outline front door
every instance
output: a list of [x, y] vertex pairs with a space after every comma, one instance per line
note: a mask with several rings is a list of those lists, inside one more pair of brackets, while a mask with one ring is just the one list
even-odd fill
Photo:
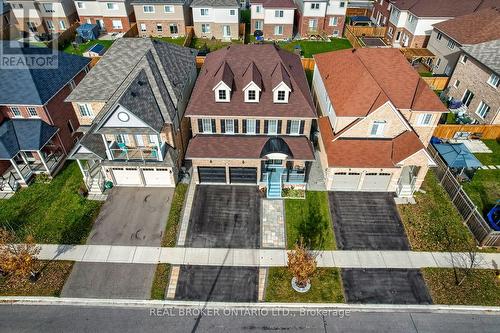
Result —
[[231, 36], [231, 30], [229, 25], [224, 25], [223, 28], [223, 36], [226, 38], [230, 38]]
[[100, 30], [104, 30], [105, 28], [103, 20], [99, 19], [96, 19], [96, 23], [99, 27]]

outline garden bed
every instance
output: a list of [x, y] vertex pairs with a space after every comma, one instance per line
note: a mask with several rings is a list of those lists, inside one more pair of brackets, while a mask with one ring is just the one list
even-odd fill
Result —
[[186, 194], [188, 189], [188, 185], [186, 184], [180, 183], [176, 186], [167, 222], [165, 231], [162, 242], [162, 247], [175, 247], [177, 238], [178, 231], [181, 221], [182, 216], [181, 216]]
[[157, 264], [157, 267], [152, 285], [151, 290], [151, 299], [158, 300], [164, 300], [166, 295], [165, 296], [166, 289], [168, 286], [170, 277], [171, 265], [165, 263]]

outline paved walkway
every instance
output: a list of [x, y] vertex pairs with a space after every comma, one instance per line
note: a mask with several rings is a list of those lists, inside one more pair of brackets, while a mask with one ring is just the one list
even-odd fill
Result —
[[184, 246], [187, 234], [191, 212], [193, 204], [194, 196], [196, 188], [196, 180], [198, 176], [196, 171], [194, 171], [191, 178], [186, 196], [186, 200], [182, 212], [182, 217], [177, 243], [178, 246]]
[[[85, 245], [41, 245], [40, 260], [66, 260], [84, 262], [124, 263], [140, 263], [144, 264], [167, 263], [178, 265], [202, 265], [225, 266], [281, 267], [287, 265], [287, 251], [280, 249], [233, 249], [211, 248], [170, 248], [135, 246]], [[393, 251], [317, 251], [317, 261], [319, 267], [362, 268], [404, 268], [441, 267], [452, 267], [452, 260], [463, 262], [467, 261], [468, 255], [464, 253], [431, 252]], [[477, 253], [477, 268], [497, 269], [500, 264], [500, 253]]]
[[262, 199], [262, 212], [261, 219], [262, 235], [261, 242], [262, 248], [279, 248], [284, 249], [286, 246], [285, 227], [284, 210], [284, 204], [283, 200], [274, 200]]
[[325, 177], [319, 155], [318, 151], [315, 151], [315, 159], [312, 163], [310, 171], [308, 178], [307, 189], [313, 191], [326, 191], [325, 182]]

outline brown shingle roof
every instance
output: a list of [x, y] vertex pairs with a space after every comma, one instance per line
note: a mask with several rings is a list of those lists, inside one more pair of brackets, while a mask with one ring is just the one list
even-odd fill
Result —
[[447, 112], [445, 106], [420, 77], [407, 61], [398, 49], [382, 48], [364, 48], [362, 49], [336, 51], [314, 55], [315, 60], [330, 100], [337, 116], [352, 117], [363, 117], [376, 109], [389, 100], [399, 109], [410, 109], [420, 111], [432, 111]]
[[434, 27], [455, 40], [462, 45], [471, 45], [493, 40], [500, 39], [500, 28], [497, 26], [500, 19], [500, 8], [489, 8], [470, 14], [462, 16], [435, 24]]
[[500, 0], [392, 0], [392, 2], [396, 8], [403, 10], [407, 10], [419, 17], [455, 17], [469, 14], [482, 9], [493, 7], [500, 6]]
[[[186, 159], [261, 159], [261, 153], [264, 146], [271, 136], [229, 135], [197, 135], [190, 140], [186, 154]], [[314, 160], [314, 154], [309, 140], [304, 136], [280, 136], [286, 143], [290, 149], [293, 155], [293, 160]]]
[[243, 87], [246, 87], [249, 83], [253, 82], [255, 84], [261, 89], [262, 89], [262, 76], [254, 62], [252, 61], [249, 65], [245, 71], [243, 75]]
[[392, 139], [354, 138], [347, 138], [341, 137], [334, 141], [333, 132], [328, 117], [322, 117], [318, 120], [321, 135], [325, 148], [328, 160], [328, 167], [344, 167], [375, 168], [394, 167], [400, 162], [424, 148], [422, 143], [413, 131], [406, 131]]
[[[271, 44], [261, 45], [234, 45], [208, 54], [199, 75], [186, 111], [186, 116], [240, 116], [263, 117], [292, 117], [315, 118], [316, 114], [306, 77], [299, 56], [281, 49]], [[231, 101], [227, 103], [216, 103], [213, 90], [214, 84], [214, 77], [223, 62], [227, 63], [234, 75], [233, 90], [231, 94]], [[262, 77], [262, 90], [259, 103], [245, 103], [242, 89], [246, 86], [243, 74], [251, 62], [254, 62]], [[277, 66], [282, 65], [289, 78], [292, 91], [288, 103], [274, 104], [272, 93], [273, 86], [271, 75]]]

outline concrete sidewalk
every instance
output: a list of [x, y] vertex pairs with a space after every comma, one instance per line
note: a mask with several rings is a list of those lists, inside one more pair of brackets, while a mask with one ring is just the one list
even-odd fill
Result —
[[[278, 267], [287, 265], [287, 251], [280, 249], [232, 249], [210, 248], [170, 248], [135, 246], [87, 245], [59, 245], [45, 244], [40, 246], [39, 260], [66, 260], [82, 262], [119, 263], [132, 263], [145, 264], [168, 263], [178, 265], [248, 266], [257, 267]], [[427, 267], [453, 267], [452, 260], [460, 262], [462, 266], [469, 258], [468, 253], [430, 252], [392, 251], [316, 251], [318, 266], [323, 267], [356, 268], [405, 268], [409, 269]], [[500, 262], [500, 253], [477, 253], [477, 268], [496, 269]]]

